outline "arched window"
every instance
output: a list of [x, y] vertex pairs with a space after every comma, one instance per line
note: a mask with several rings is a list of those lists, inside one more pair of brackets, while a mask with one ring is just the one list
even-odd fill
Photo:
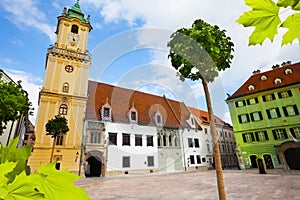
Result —
[[69, 84], [68, 83], [64, 83], [63, 88], [63, 92], [69, 93], [67, 92], [69, 92]]
[[71, 30], [72, 33], [78, 34], [78, 26], [76, 25], [72, 25]]
[[67, 113], [67, 105], [63, 104], [62, 104], [59, 109], [59, 114], [64, 115], [68, 114]]

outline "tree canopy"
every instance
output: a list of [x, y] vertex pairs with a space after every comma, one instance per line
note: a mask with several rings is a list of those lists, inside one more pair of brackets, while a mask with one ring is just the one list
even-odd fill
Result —
[[[276, 1], [268, 0], [244, 0], [246, 5], [252, 8], [252, 10], [243, 13], [236, 21], [241, 24], [245, 27], [256, 27], [252, 33], [249, 38], [249, 45], [262, 44], [268, 37], [272, 42], [279, 29], [280, 28], [288, 29], [282, 37], [281, 45], [292, 44], [293, 41], [298, 38], [298, 42], [300, 46], [300, 42], [300, 4], [300, 0], [280, 0]], [[283, 20], [279, 16], [287, 11], [292, 13]]]
[[181, 78], [190, 78], [191, 80], [195, 80], [204, 79], [208, 82], [212, 82], [217, 75], [218, 77], [218, 71], [224, 70], [230, 67], [231, 61], [233, 57], [232, 52], [234, 51], [233, 47], [234, 45], [230, 37], [226, 36], [226, 30], [220, 30], [218, 26], [213, 26], [207, 23], [200, 19], [194, 21], [191, 28], [183, 28], [179, 29], [171, 35], [171, 39], [168, 43], [168, 47], [170, 47], [170, 51], [169, 56], [171, 59], [172, 66], [180, 72]]
[[4, 129], [5, 129], [8, 122], [17, 120], [23, 114], [33, 114], [29, 111], [32, 110], [31, 105], [32, 105], [28, 98], [28, 96], [27, 92], [23, 90], [21, 85], [21, 81], [16, 82], [18, 83], [10, 82], [5, 82], [2, 78], [2, 74], [0, 74], [0, 128], [0, 134], [2, 134], [3, 130]]
[[58, 115], [57, 114], [54, 118], [49, 120], [46, 125], [46, 129], [47, 133], [46, 135], [51, 135], [52, 138], [56, 138], [58, 136], [62, 134], [66, 134], [69, 130], [67, 119], [65, 117]]

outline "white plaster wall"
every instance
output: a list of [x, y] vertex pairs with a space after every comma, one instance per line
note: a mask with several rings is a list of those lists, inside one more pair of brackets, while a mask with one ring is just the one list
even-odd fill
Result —
[[[137, 170], [148, 170], [153, 169], [158, 167], [157, 148], [157, 144], [156, 127], [146, 126], [142, 126], [134, 124], [130, 124], [112, 123], [107, 122], [105, 125], [105, 133], [108, 141], [109, 133], [117, 133], [117, 145], [108, 145], [107, 160], [107, 171], [113, 171], [120, 170], [124, 171]], [[122, 133], [130, 134], [130, 146], [122, 146]], [[122, 163], [122, 156], [130, 156], [130, 167], [123, 168]], [[142, 146], [135, 146], [135, 134], [138, 134], [142, 135]], [[153, 146], [147, 146], [146, 136], [149, 135], [153, 136]], [[147, 160], [147, 156], [154, 156], [154, 166], [148, 166]]]

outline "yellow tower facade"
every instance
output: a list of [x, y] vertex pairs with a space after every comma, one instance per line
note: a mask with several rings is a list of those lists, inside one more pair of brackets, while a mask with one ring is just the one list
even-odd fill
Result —
[[85, 19], [78, 2], [70, 9], [64, 8], [63, 13], [58, 17], [57, 30], [56, 29], [57, 39], [55, 44], [48, 49], [46, 59], [46, 67], [43, 86], [40, 92], [39, 105], [36, 123], [36, 140], [34, 145], [34, 149], [28, 163], [33, 171], [36, 171], [40, 163], [44, 165], [48, 164], [50, 160], [53, 138], [46, 134], [46, 130], [45, 126], [50, 119], [54, 118], [55, 115], [60, 115], [66, 117], [68, 121], [69, 131], [66, 135], [57, 138], [55, 149], [51, 160], [57, 162], [56, 169], [65, 169], [77, 173], [79, 172], [83, 125], [83, 121], [85, 113], [87, 98], [88, 75], [91, 62], [91, 58], [88, 52], [87, 48], [89, 32], [91, 31], [92, 27], [89, 22], [89, 16]]

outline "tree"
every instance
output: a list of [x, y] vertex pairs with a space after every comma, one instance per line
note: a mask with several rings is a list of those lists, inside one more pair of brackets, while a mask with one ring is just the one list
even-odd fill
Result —
[[229, 67], [232, 59], [233, 45], [231, 38], [227, 37], [224, 30], [220, 30], [218, 26], [213, 26], [200, 19], [194, 21], [191, 28], [181, 28], [171, 35], [171, 39], [168, 43], [168, 47], [170, 47], [169, 58], [171, 58], [172, 66], [177, 70], [181, 80], [188, 78], [194, 81], [201, 79], [205, 94], [207, 107], [209, 115], [212, 137], [214, 144], [214, 149], [215, 163], [219, 195], [219, 199], [226, 199], [226, 195], [225, 190], [220, 153], [217, 136], [213, 110], [208, 86], [208, 82], [212, 82], [217, 75], [218, 77], [218, 71], [224, 70]]
[[5, 82], [2, 78], [2, 74], [0, 74], [0, 128], [0, 135], [2, 134], [4, 129], [5, 129], [8, 122], [10, 121], [14, 121], [20, 118], [22, 115], [27, 114], [31, 114], [33, 113], [29, 111], [32, 110], [31, 105], [33, 105], [29, 101], [27, 92], [23, 90], [21, 85], [21, 81], [16, 82], [18, 83], [10, 82]]
[[[290, 44], [296, 39], [298, 38], [299, 44], [300, 45], [300, 8], [300, 0], [278, 0], [276, 4], [273, 0], [244, 0], [246, 5], [250, 6], [253, 9], [250, 11], [244, 12], [236, 21], [246, 27], [250, 27], [251, 26], [256, 27], [252, 33], [249, 38], [249, 45], [262, 44], [268, 37], [272, 42], [276, 34], [279, 28], [283, 28], [288, 29], [282, 37], [281, 45]], [[292, 13], [282, 22], [280, 15], [286, 12], [286, 11], [290, 11]]]
[[58, 115], [56, 115], [53, 119], [49, 120], [46, 125], [46, 130], [47, 134], [45, 135], [51, 135], [52, 138], [54, 138], [52, 146], [52, 149], [50, 159], [50, 164], [52, 161], [52, 159], [55, 146], [56, 142], [58, 136], [61, 136], [67, 133], [69, 130], [67, 123], [67, 119], [65, 117]]

